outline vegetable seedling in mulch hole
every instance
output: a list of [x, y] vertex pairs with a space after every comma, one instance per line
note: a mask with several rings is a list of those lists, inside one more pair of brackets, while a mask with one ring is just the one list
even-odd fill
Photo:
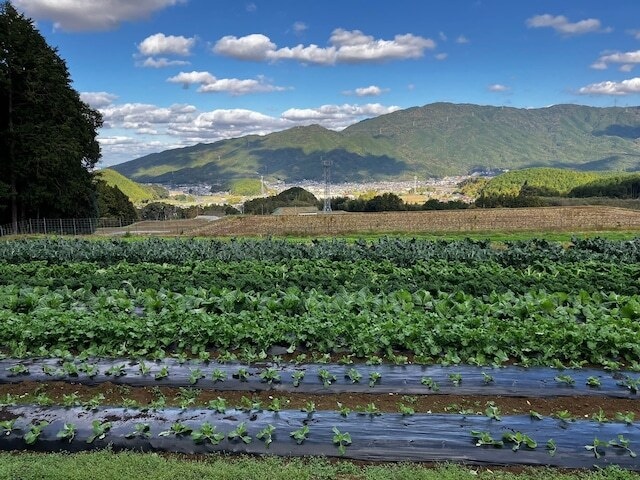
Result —
[[11, 375], [29, 375], [29, 368], [26, 366], [22, 364], [16, 364], [16, 365], [6, 368], [6, 370], [10, 372]]
[[126, 370], [125, 372], [126, 365], [122, 364], [120, 365], [114, 365], [105, 371], [105, 375], [110, 376], [118, 377], [127, 375], [126, 374]]
[[208, 404], [208, 408], [220, 413], [224, 414], [225, 413], [227, 408], [227, 404], [225, 399], [221, 397], [217, 397], [217, 398], [209, 401]]
[[567, 374], [562, 374], [554, 377], [554, 380], [557, 382], [571, 387], [575, 386], [575, 381], [572, 376], [571, 376]]
[[635, 417], [635, 413], [633, 412], [628, 411], [624, 412], [616, 412], [615, 417], [616, 421], [621, 421], [627, 424], [628, 425], [632, 425], [634, 421]]
[[295, 442], [299, 445], [301, 444], [307, 439], [310, 432], [308, 425], [303, 425], [301, 428], [294, 431], [290, 432], [290, 437], [297, 441]]
[[369, 376], [369, 387], [373, 388], [377, 383], [379, 383], [382, 377], [382, 374], [378, 372], [371, 372]]
[[303, 370], [300, 370], [293, 372], [292, 377], [293, 381], [293, 385], [294, 387], [298, 387], [301, 381], [304, 379], [305, 375], [305, 371]]
[[276, 429], [273, 425], [269, 424], [263, 429], [257, 433], [256, 438], [263, 441], [265, 444], [265, 448], [269, 448], [270, 444], [272, 443], [274, 434]]
[[600, 458], [602, 454], [602, 452], [598, 450], [607, 446], [608, 446], [608, 442], [600, 440], [596, 437], [593, 442], [593, 443], [589, 445], [585, 445], [585, 449], [586, 449], [593, 452], [596, 459]]
[[76, 428], [75, 424], [71, 423], [64, 423], [63, 428], [55, 436], [61, 440], [66, 440], [70, 442], [75, 438], [76, 432]]
[[102, 422], [99, 420], [94, 420], [92, 423], [92, 435], [87, 439], [87, 443], [93, 443], [97, 439], [104, 439], [112, 426], [111, 422]]
[[503, 433], [503, 441], [506, 443], [514, 443], [512, 449], [514, 452], [519, 450], [523, 443], [528, 449], [533, 449], [537, 448], [537, 442], [529, 436], [518, 431], [514, 433]]
[[150, 429], [150, 425], [147, 423], [139, 423], [135, 425], [134, 430], [133, 431], [125, 435], [125, 438], [130, 439], [138, 437], [139, 438], [150, 438], [151, 436]]
[[197, 444], [201, 444], [209, 442], [214, 445], [218, 445], [225, 437], [223, 433], [216, 432], [217, 428], [209, 423], [205, 421], [198, 430], [193, 430], [191, 433], [191, 437], [193, 441]]
[[617, 440], [611, 440], [607, 443], [610, 446], [623, 449], [627, 451], [632, 458], [636, 458], [636, 453], [630, 449], [629, 444], [630, 446], [630, 440], [626, 438], [621, 434], [617, 435]]
[[12, 420], [8, 420], [0, 421], [0, 433], [1, 433], [7, 436], [11, 434], [15, 429], [14, 427], [16, 420], [17, 419], [10, 419]]
[[276, 383], [280, 383], [281, 377], [277, 369], [273, 367], [268, 367], [260, 373], [260, 377], [262, 381], [269, 384]]
[[163, 431], [158, 434], [159, 437], [169, 436], [172, 435], [179, 436], [186, 435], [190, 434], [193, 430], [192, 428], [180, 422], [176, 422], [171, 425], [170, 430]]
[[359, 383], [362, 377], [362, 376], [355, 368], [351, 368], [345, 373], [345, 377], [350, 379], [352, 383], [352, 384]]
[[249, 373], [247, 369], [242, 367], [240, 368], [239, 368], [237, 372], [232, 375], [235, 378], [240, 380], [241, 381], [248, 381]]
[[211, 377], [214, 382], [222, 382], [226, 380], [227, 376], [226, 372], [223, 371], [217, 368], [213, 370]]
[[425, 386], [432, 391], [435, 392], [439, 391], [439, 386], [436, 381], [435, 381], [430, 377], [423, 377], [421, 380], [421, 384]]
[[241, 440], [243, 443], [248, 444], [253, 440], [248, 434], [245, 422], [241, 422], [235, 429], [231, 431], [227, 434], [227, 438], [231, 441], [237, 440]]
[[333, 442], [337, 447], [340, 454], [343, 455], [346, 453], [346, 447], [352, 444], [351, 435], [347, 432], [341, 432], [338, 428], [334, 426], [332, 430], [334, 434], [333, 438]]
[[24, 438], [25, 442], [30, 445], [35, 443], [38, 439], [42, 431], [50, 422], [43, 420], [31, 425], [29, 431], [25, 433]]
[[323, 383], [323, 385], [325, 388], [329, 387], [332, 383], [336, 381], [336, 376], [330, 373], [327, 369], [322, 368], [318, 370], [318, 376]]
[[161, 369], [154, 375], [155, 380], [160, 380], [168, 377], [169, 375], [169, 367], [165, 365], [161, 367]]
[[475, 446], [493, 446], [497, 448], [501, 448], [505, 443], [502, 441], [493, 439], [490, 433], [486, 431], [481, 431], [471, 430], [471, 435], [475, 440]]
[[205, 377], [205, 375], [201, 370], [200, 368], [194, 368], [190, 370], [189, 382], [193, 385], [197, 383], [200, 379]]

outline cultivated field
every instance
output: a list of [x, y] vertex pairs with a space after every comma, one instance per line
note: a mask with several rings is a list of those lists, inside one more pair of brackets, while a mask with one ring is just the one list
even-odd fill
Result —
[[228, 217], [191, 230], [189, 235], [216, 236], [253, 235], [261, 236], [274, 235], [322, 235], [368, 233], [401, 233], [520, 231], [576, 231], [630, 229], [640, 228], [640, 212], [633, 210], [612, 207], [576, 206], [571, 207], [522, 208], [516, 209], [478, 209], [446, 211], [394, 212], [371, 213], [325, 214], [297, 216], [248, 216]]

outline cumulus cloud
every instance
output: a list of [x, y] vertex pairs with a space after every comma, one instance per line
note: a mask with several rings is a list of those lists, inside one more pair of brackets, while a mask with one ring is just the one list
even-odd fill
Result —
[[599, 57], [591, 66], [592, 69], [604, 70], [611, 64], [620, 64], [631, 65], [640, 64], [640, 49], [635, 51], [627, 52], [615, 52], [606, 54]]
[[469, 41], [467, 37], [463, 35], [459, 35], [456, 39], [456, 43], [461, 44], [465, 44], [469, 43]]
[[638, 29], [633, 29], [631, 30], [627, 30], [627, 32], [628, 34], [633, 36], [636, 40], [640, 40], [640, 30]]
[[155, 124], [159, 125], [173, 123], [186, 123], [193, 120], [193, 116], [197, 109], [193, 105], [177, 104], [172, 105], [169, 107], [159, 107], [151, 104], [133, 103], [126, 103], [117, 105], [110, 105], [99, 110], [103, 114], [104, 126], [107, 128], [120, 128], [131, 129], [148, 128]]
[[591, 84], [581, 88], [578, 91], [579, 94], [588, 95], [604, 95], [621, 96], [640, 93], [640, 77], [635, 77], [635, 78], [624, 80], [620, 82], [608, 81]]
[[187, 2], [184, 0], [45, 0], [13, 0], [13, 5], [18, 9], [24, 12], [30, 17], [40, 20], [48, 20], [54, 23], [55, 28], [67, 31], [102, 31], [116, 28], [121, 22], [135, 21], [147, 18], [153, 13], [168, 7]]
[[196, 39], [193, 37], [189, 38], [181, 36], [166, 35], [162, 33], [157, 33], [146, 38], [138, 45], [138, 49], [141, 54], [147, 56], [167, 55], [188, 56], [191, 54], [191, 50], [195, 44]]
[[487, 87], [487, 89], [491, 92], [505, 92], [511, 89], [507, 86], [502, 84], [492, 84]]
[[377, 104], [354, 105], [350, 104], [336, 105], [324, 105], [320, 107], [303, 109], [293, 108], [282, 113], [282, 118], [298, 124], [306, 125], [316, 123], [330, 129], [339, 130], [363, 119], [377, 116], [398, 110], [401, 107], [393, 106], [386, 106], [376, 103]]
[[526, 20], [527, 27], [532, 28], [552, 28], [558, 33], [566, 36], [579, 35], [589, 33], [601, 32], [605, 33], [612, 30], [609, 28], [602, 28], [600, 20], [591, 18], [572, 23], [563, 15], [554, 16], [549, 14], [543, 14], [541, 15], [536, 15]]
[[308, 27], [305, 23], [300, 21], [296, 21], [293, 25], [292, 28], [294, 33], [298, 35], [301, 34], [308, 29]]
[[371, 85], [367, 87], [360, 87], [353, 90], [348, 90], [342, 93], [346, 95], [355, 95], [359, 97], [374, 96], [379, 96], [383, 93], [389, 91], [389, 89], [383, 89], [375, 85]]
[[376, 62], [417, 58], [422, 57], [426, 49], [433, 49], [436, 45], [433, 40], [411, 34], [396, 35], [393, 40], [376, 39], [358, 30], [349, 31], [342, 29], [335, 29], [332, 34], [329, 41], [330, 47], [321, 47], [314, 44], [280, 48], [266, 36], [262, 34], [251, 34], [243, 37], [227, 36], [223, 37], [217, 41], [214, 47], [214, 53], [243, 60], [258, 61], [269, 61], [290, 60], [321, 65], [333, 65], [337, 63], [353, 63]]
[[190, 72], [181, 72], [177, 75], [167, 79], [168, 82], [173, 83], [182, 84], [185, 89], [191, 85], [196, 84], [200, 85], [198, 92], [205, 93], [219, 93], [223, 92], [235, 96], [255, 93], [260, 93], [280, 91], [286, 90], [286, 88], [273, 85], [268, 82], [264, 77], [260, 76], [256, 79], [238, 79], [234, 78], [226, 79], [219, 79], [208, 72], [203, 72], [194, 71]]
[[636, 65], [630, 64], [624, 64], [619, 67], [619, 71], [627, 73], [632, 71], [635, 66]]
[[117, 95], [110, 93], [102, 91], [103, 92], [81, 92], [80, 95], [81, 100], [86, 103], [93, 108], [99, 109], [107, 106], [112, 104], [118, 97]]

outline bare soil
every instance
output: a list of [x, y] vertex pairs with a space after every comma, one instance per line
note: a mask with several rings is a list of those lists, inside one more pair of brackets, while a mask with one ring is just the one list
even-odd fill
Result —
[[108, 383], [92, 386], [63, 382], [40, 383], [36, 382], [24, 382], [16, 384], [0, 384], [0, 398], [5, 398], [7, 394], [17, 396], [20, 403], [34, 403], [38, 395], [45, 395], [55, 404], [62, 404], [64, 395], [77, 393], [79, 402], [84, 402], [101, 393], [105, 398], [101, 403], [114, 406], [122, 405], [124, 400], [135, 400], [141, 407], [164, 395], [168, 406], [178, 406], [186, 392], [198, 393], [193, 406], [205, 406], [209, 401], [220, 397], [225, 399], [229, 408], [239, 405], [243, 396], [260, 402], [265, 410], [274, 397], [278, 397], [283, 409], [302, 409], [310, 402], [314, 402], [316, 410], [336, 410], [338, 402], [355, 411], [373, 402], [380, 412], [398, 412], [400, 403], [413, 408], [416, 413], [452, 413], [483, 414], [490, 401], [498, 407], [503, 415], [526, 414], [533, 410], [545, 416], [552, 415], [559, 411], [567, 410], [574, 418], [588, 418], [602, 410], [608, 419], [614, 419], [616, 412], [631, 412], [640, 420], [640, 400], [628, 399], [582, 396], [547, 398], [449, 395], [441, 394], [410, 395], [364, 393], [352, 394], [311, 394], [279, 392], [255, 392], [225, 391], [155, 387], [133, 387]]

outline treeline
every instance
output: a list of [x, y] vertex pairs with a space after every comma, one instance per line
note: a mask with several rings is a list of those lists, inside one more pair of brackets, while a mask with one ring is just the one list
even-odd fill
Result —
[[464, 209], [469, 207], [468, 203], [457, 200], [443, 202], [436, 199], [429, 199], [423, 204], [416, 204], [406, 203], [397, 195], [393, 193], [385, 193], [367, 200], [359, 198], [357, 199], [351, 199], [347, 197], [337, 197], [331, 199], [332, 210], [340, 210], [350, 212], [371, 212], [394, 211], [408, 211]]

